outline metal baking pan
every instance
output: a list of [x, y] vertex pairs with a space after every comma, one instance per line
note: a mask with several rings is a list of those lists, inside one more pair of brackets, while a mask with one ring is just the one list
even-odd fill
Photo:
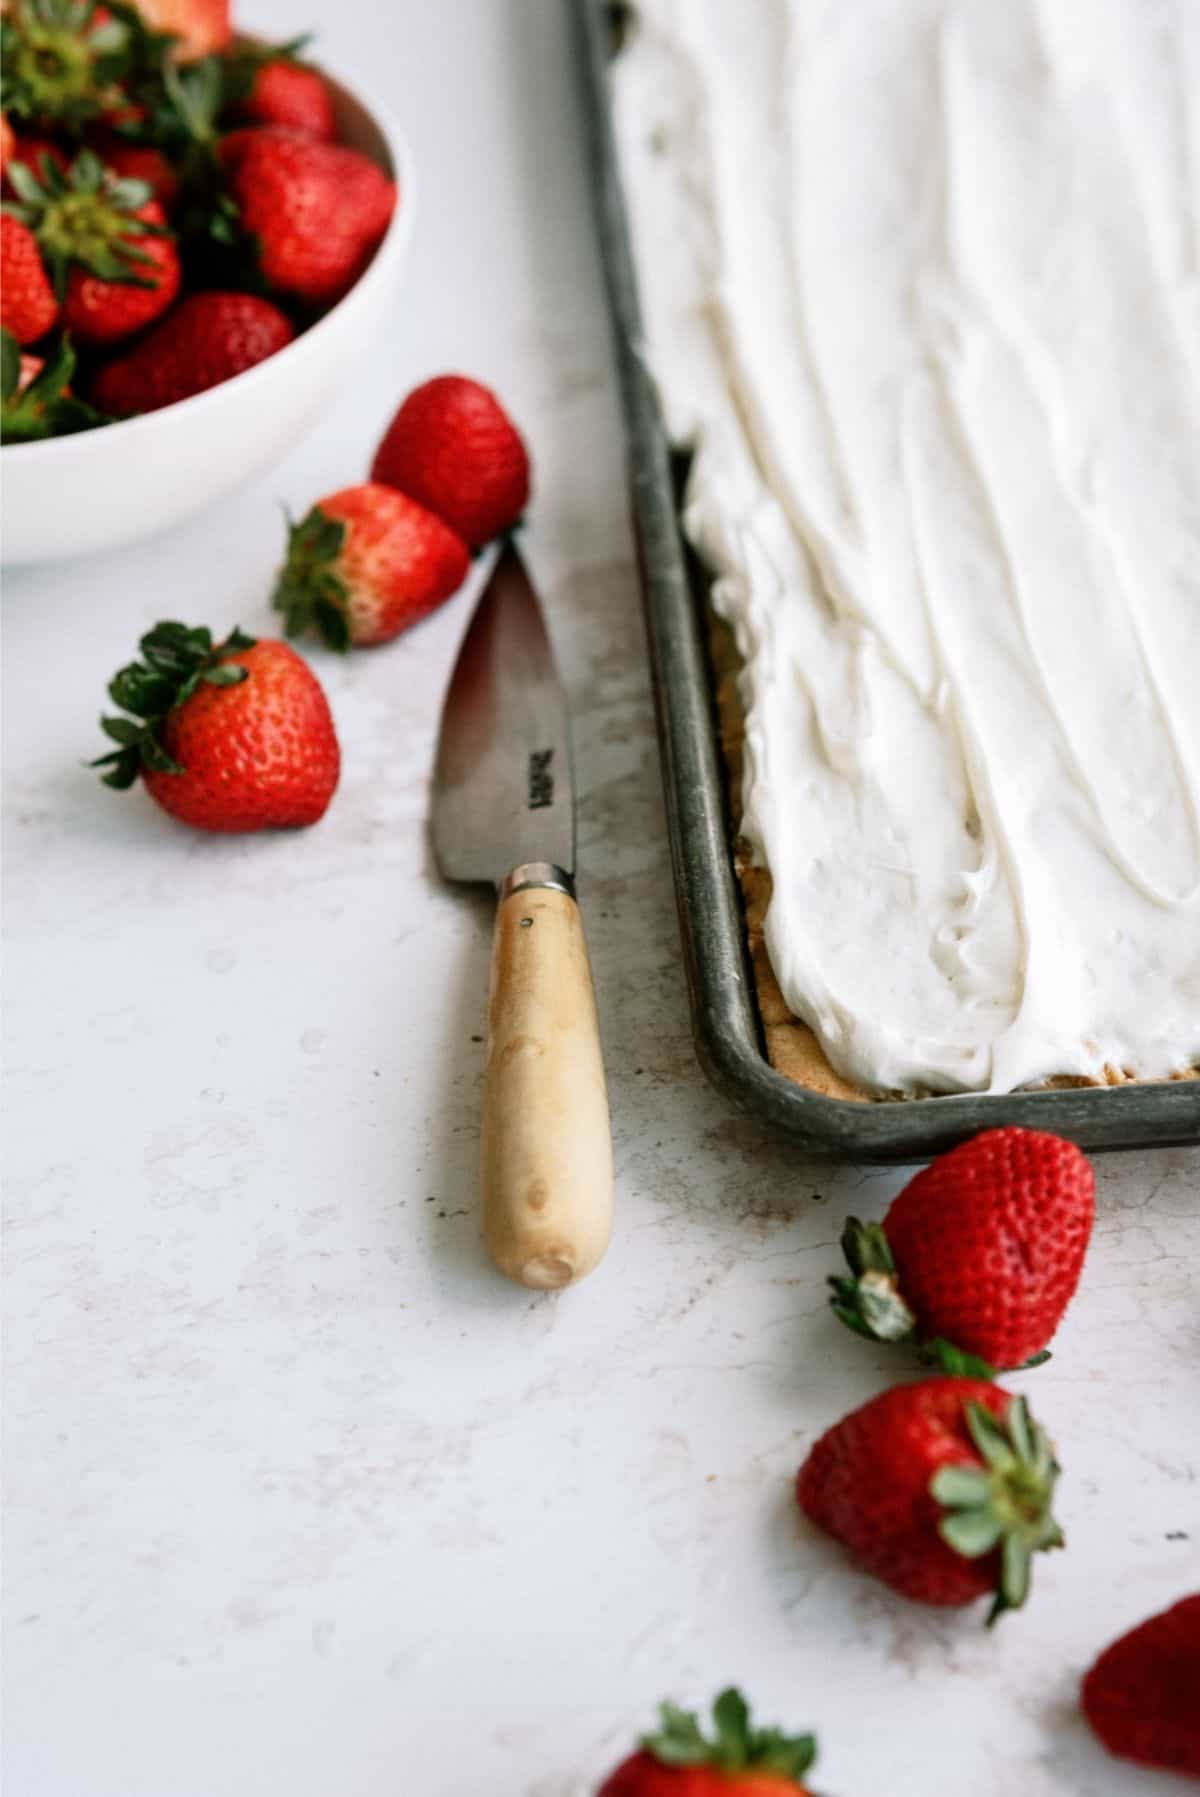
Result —
[[1095, 1151], [1200, 1142], [1200, 1081], [867, 1103], [831, 1099], [809, 1091], [774, 1071], [765, 1054], [732, 855], [732, 838], [703, 622], [703, 583], [681, 540], [671, 454], [652, 380], [640, 353], [641, 331], [637, 284], [609, 112], [608, 71], [628, 9], [594, 0], [573, 0], [597, 223], [614, 331], [617, 363], [627, 431], [633, 509], [656, 702], [671, 850], [697, 1048], [706, 1073], [740, 1110], [811, 1153], [844, 1160], [885, 1162], [923, 1160], [984, 1128], [1014, 1124], [1051, 1130]]

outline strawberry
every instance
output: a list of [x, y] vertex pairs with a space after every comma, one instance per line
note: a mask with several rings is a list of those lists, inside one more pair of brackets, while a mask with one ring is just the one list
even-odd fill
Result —
[[251, 73], [249, 91], [237, 107], [238, 115], [256, 124], [281, 126], [321, 141], [333, 141], [337, 133], [331, 94], [322, 76], [315, 70], [296, 60], [293, 54], [280, 53], [266, 60], [258, 60]]
[[469, 554], [463, 542], [436, 517], [409, 498], [386, 487], [368, 483], [343, 489], [318, 502], [300, 523], [290, 527], [287, 559], [278, 579], [272, 603], [284, 615], [289, 636], [315, 625], [333, 648], [383, 643], [419, 621], [457, 590], [469, 570]]
[[0, 23], [0, 60], [3, 66], [2, 104], [11, 121], [58, 126], [76, 134], [107, 112], [119, 81], [127, 70], [132, 37], [127, 23], [91, 0], [13, 0]]
[[25, 442], [79, 431], [106, 422], [102, 415], [71, 393], [69, 384], [75, 369], [75, 358], [68, 339], [60, 336], [44, 358], [22, 354], [14, 337], [8, 331], [0, 332], [0, 434], [5, 442]]
[[0, 172], [4, 169], [15, 151], [17, 142], [16, 135], [6, 116], [0, 112]]
[[176, 53], [180, 59], [189, 60], [206, 56], [225, 49], [231, 43], [232, 31], [230, 0], [135, 0], [137, 10], [155, 32], [168, 34], [177, 39]]
[[244, 230], [256, 240], [262, 275], [272, 289], [312, 305], [325, 305], [339, 298], [357, 279], [387, 229], [396, 200], [395, 185], [374, 162], [356, 150], [318, 141], [279, 126], [231, 132], [222, 142], [221, 155]]
[[22, 345], [32, 342], [43, 335], [55, 321], [59, 308], [51, 282], [43, 265], [36, 240], [27, 226], [6, 210], [0, 216], [0, 325]]
[[103, 411], [119, 416], [151, 411], [190, 397], [236, 376], [272, 355], [292, 341], [294, 334], [290, 321], [271, 302], [249, 293], [203, 292], [186, 297], [174, 311], [131, 348], [101, 369], [91, 385], [92, 399]]
[[1030, 1417], [1025, 1401], [984, 1380], [940, 1376], [887, 1390], [840, 1421], [817, 1441], [797, 1475], [797, 1498], [809, 1519], [844, 1543], [866, 1570], [908, 1598], [931, 1605], [956, 1606], [993, 1591], [989, 1623], [1005, 1610], [1020, 1606], [1027, 1596], [1033, 1552], [1064, 1545], [1050, 1507], [1058, 1471], [1050, 1441]]
[[752, 1728], [747, 1703], [736, 1689], [724, 1691], [713, 1703], [713, 1737], [707, 1738], [696, 1715], [665, 1702], [661, 1707], [659, 1731], [644, 1738], [640, 1750], [622, 1763], [601, 1786], [598, 1797], [737, 1797], [804, 1797], [808, 1788], [800, 1782], [817, 1757], [813, 1735], [789, 1737], [778, 1729]]
[[5, 207], [33, 231], [62, 302], [62, 323], [82, 344], [110, 344], [145, 327], [168, 308], [179, 291], [181, 272], [178, 255], [162, 211], [143, 182], [124, 179], [105, 167], [94, 152], [84, 149], [65, 174], [45, 157], [41, 182], [21, 163], [10, 164], [9, 175], [18, 197]]
[[377, 450], [370, 478], [399, 489], [436, 513], [474, 548], [516, 525], [528, 500], [530, 483], [529, 460], [523, 441], [492, 391], [465, 376], [443, 375], [421, 385], [402, 403]]
[[1094, 1176], [1079, 1148], [1053, 1135], [1015, 1127], [987, 1131], [943, 1155], [916, 1176], [892, 1203], [881, 1225], [848, 1220], [842, 1240], [852, 1275], [832, 1278], [834, 1310], [857, 1332], [886, 1341], [923, 1339], [948, 1371], [991, 1371], [992, 1367], [1014, 1368], [1042, 1357], [1076, 1288], [1094, 1221]]
[[1113, 1755], [1200, 1779], [1200, 1594], [1195, 1594], [1158, 1613], [1111, 1644], [1099, 1657], [1083, 1680], [1081, 1698], [1083, 1713], [1094, 1733]]
[[238, 631], [214, 646], [210, 631], [163, 621], [140, 640], [141, 659], [122, 669], [109, 685], [109, 694], [125, 715], [104, 717], [101, 726], [118, 746], [92, 764], [106, 768], [105, 783], [123, 790], [140, 776], [152, 798], [175, 817], [197, 828], [224, 833], [303, 826], [316, 822], [326, 810], [338, 782], [340, 757], [332, 719], [323, 690], [303, 660], [284, 642], [252, 639]]
[[179, 174], [163, 151], [153, 146], [115, 141], [104, 146], [102, 153], [104, 164], [123, 179], [144, 183], [149, 189], [152, 197], [164, 211], [168, 211], [178, 196], [180, 185]]

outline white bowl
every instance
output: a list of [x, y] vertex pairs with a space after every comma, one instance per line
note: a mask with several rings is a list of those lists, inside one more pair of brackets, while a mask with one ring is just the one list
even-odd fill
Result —
[[397, 180], [399, 200], [387, 233], [358, 282], [324, 317], [274, 356], [217, 387], [152, 413], [76, 435], [0, 449], [0, 546], [5, 561], [32, 563], [107, 549], [163, 530], [240, 485], [281, 457], [343, 384], [393, 310], [412, 230], [415, 192], [411, 154], [397, 124], [377, 101], [326, 76], [334, 100], [339, 139], [369, 154]]

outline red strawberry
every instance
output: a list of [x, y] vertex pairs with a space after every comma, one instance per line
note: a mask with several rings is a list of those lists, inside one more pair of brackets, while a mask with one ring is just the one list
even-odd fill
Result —
[[937, 1377], [887, 1390], [843, 1419], [816, 1441], [797, 1477], [797, 1501], [812, 1521], [844, 1543], [867, 1571], [910, 1599], [932, 1605], [961, 1606], [990, 1591], [995, 1593], [989, 1620], [1025, 1601], [1032, 1553], [1064, 1543], [1049, 1507], [1058, 1470], [1049, 1440], [1031, 1418], [1025, 1403], [985, 1380]]
[[92, 764], [106, 768], [105, 783], [123, 790], [140, 776], [152, 798], [173, 816], [199, 829], [227, 833], [309, 825], [323, 816], [338, 782], [340, 759], [332, 718], [323, 691], [306, 663], [284, 642], [256, 641], [235, 630], [224, 642], [214, 646], [210, 631], [165, 621], [144, 636], [139, 645], [143, 659], [123, 668], [109, 685], [110, 697], [128, 716], [102, 718], [103, 729], [118, 746]]
[[5, 210], [0, 216], [0, 324], [23, 345], [34, 341], [48, 330], [57, 317], [59, 308], [50, 280], [43, 265], [36, 240], [27, 226]]
[[0, 112], [0, 172], [4, 169], [16, 148], [16, 137], [12, 127], [4, 114]]
[[842, 1241], [853, 1276], [832, 1278], [836, 1314], [858, 1332], [884, 1340], [922, 1339], [933, 1345], [949, 1370], [976, 1370], [967, 1361], [976, 1356], [990, 1367], [1015, 1368], [1042, 1354], [1077, 1287], [1094, 1219], [1094, 1176], [1079, 1148], [1053, 1135], [1019, 1128], [989, 1130], [943, 1155], [916, 1176], [892, 1203], [881, 1225], [848, 1220]]
[[368, 483], [344, 489], [318, 502], [299, 524], [291, 526], [287, 560], [278, 580], [272, 604], [284, 614], [289, 636], [315, 625], [333, 648], [379, 644], [392, 638], [427, 615], [458, 589], [468, 572], [469, 555], [464, 543], [437, 518], [411, 499], [388, 488]]
[[1114, 1642], [1100, 1656], [1082, 1681], [1082, 1710], [1093, 1731], [1111, 1754], [1200, 1779], [1200, 1594], [1194, 1594], [1155, 1615]]
[[92, 398], [101, 409], [118, 417], [156, 410], [220, 384], [273, 355], [293, 340], [294, 332], [289, 320], [269, 301], [246, 293], [202, 292], [191, 295], [133, 347], [101, 369], [92, 385]]
[[240, 115], [256, 124], [282, 126], [315, 139], [332, 142], [337, 135], [332, 98], [324, 80], [318, 72], [287, 56], [280, 56], [259, 63], [254, 72], [248, 95], [238, 108]]
[[7, 171], [18, 196], [7, 208], [33, 231], [62, 302], [62, 323], [81, 343], [99, 345], [112, 343], [145, 327], [167, 309], [180, 289], [181, 273], [178, 255], [162, 211], [144, 183], [124, 179], [105, 167], [92, 150], [83, 150], [66, 174], [44, 157], [41, 181], [17, 161]]
[[179, 174], [163, 151], [150, 145], [127, 143], [117, 140], [104, 146], [102, 153], [105, 164], [123, 178], [144, 183], [151, 191], [153, 198], [167, 212], [178, 196], [180, 185]]
[[199, 58], [227, 48], [232, 37], [230, 0], [135, 0], [136, 8], [154, 30], [174, 35], [179, 41], [176, 54], [182, 59]]
[[807, 1787], [800, 1782], [816, 1758], [816, 1742], [810, 1734], [791, 1738], [778, 1729], [752, 1728], [747, 1705], [738, 1690], [728, 1689], [713, 1704], [714, 1736], [707, 1738], [696, 1715], [665, 1702], [661, 1707], [659, 1731], [643, 1739], [641, 1748], [613, 1772], [599, 1790], [600, 1797], [735, 1797], [807, 1797]]
[[493, 392], [465, 376], [445, 375], [428, 381], [411, 393], [398, 410], [376, 453], [371, 478], [409, 494], [446, 521], [473, 548], [516, 525], [529, 497], [530, 467], [524, 443]]
[[262, 275], [273, 289], [313, 305], [325, 305], [340, 297], [358, 277], [387, 229], [396, 201], [395, 185], [374, 162], [356, 150], [323, 142], [274, 126], [234, 132], [222, 141], [221, 154], [245, 230], [257, 240]]

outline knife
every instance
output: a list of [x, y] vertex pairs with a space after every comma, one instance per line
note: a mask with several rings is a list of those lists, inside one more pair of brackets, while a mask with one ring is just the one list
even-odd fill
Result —
[[434, 777], [431, 835], [440, 872], [451, 881], [495, 883], [498, 894], [491, 963], [481, 1137], [482, 1224], [491, 1257], [502, 1272], [532, 1289], [560, 1288], [591, 1272], [603, 1255], [610, 1236], [613, 1180], [611, 1131], [593, 985], [575, 887], [575, 816], [568, 716], [541, 610], [523, 561], [511, 539], [502, 549], [464, 638], [444, 703]]

